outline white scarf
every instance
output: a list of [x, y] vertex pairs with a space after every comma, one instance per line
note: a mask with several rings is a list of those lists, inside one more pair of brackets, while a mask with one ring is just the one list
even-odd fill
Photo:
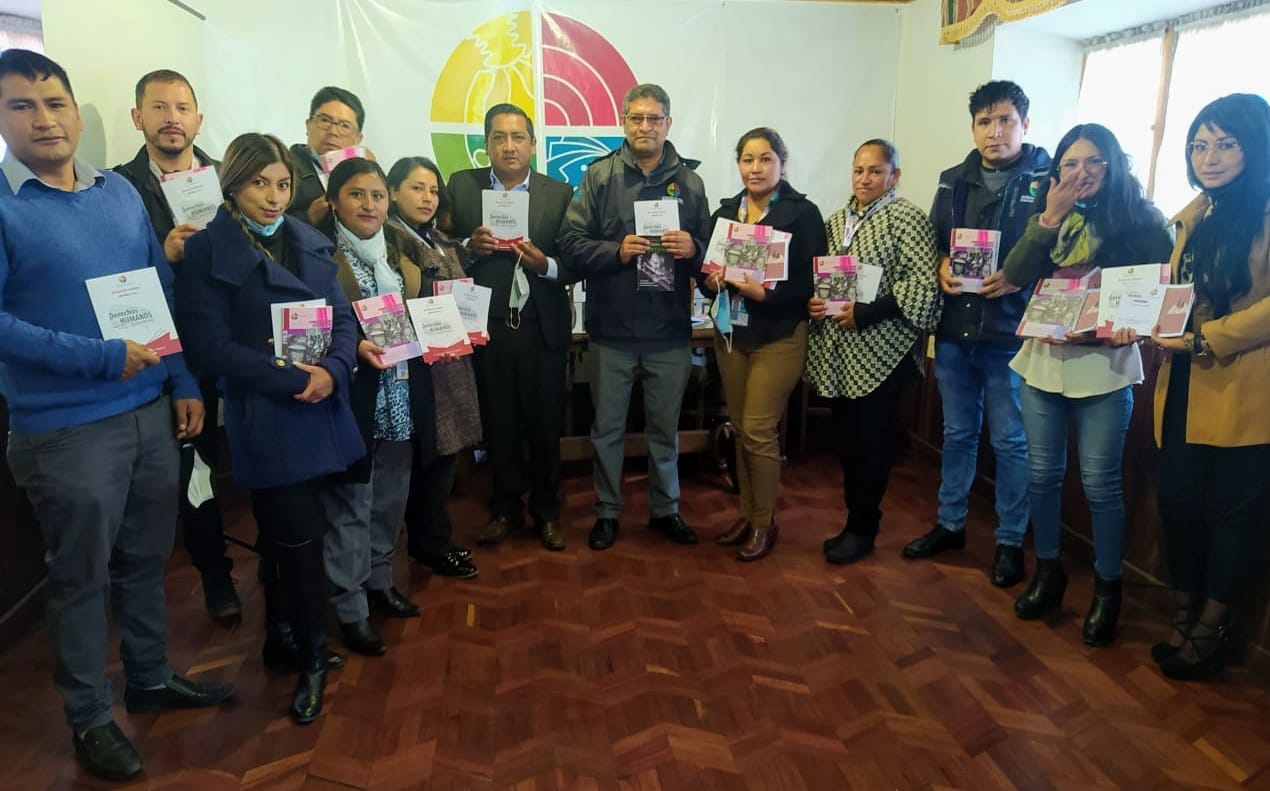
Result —
[[345, 246], [361, 261], [372, 265], [377, 295], [381, 296], [389, 293], [400, 292], [402, 288], [401, 279], [389, 263], [386, 239], [382, 226], [370, 239], [361, 239], [336, 220], [337, 239]]

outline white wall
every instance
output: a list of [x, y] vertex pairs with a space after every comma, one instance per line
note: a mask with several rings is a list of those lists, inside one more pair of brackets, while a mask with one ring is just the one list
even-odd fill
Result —
[[1006, 23], [994, 30], [992, 78], [1012, 80], [1022, 86], [1030, 101], [1028, 142], [1043, 147], [1052, 154], [1057, 143], [1065, 133], [1080, 120], [1075, 117], [1082, 65], [1082, 51], [1077, 42]]
[[938, 45], [940, 0], [917, 0], [903, 7], [900, 49], [898, 55], [898, 82], [893, 141], [900, 152], [902, 171], [899, 193], [925, 208], [930, 206], [941, 171], [961, 161], [972, 148], [971, 121], [967, 107], [969, 94], [978, 86], [992, 78], [993, 52], [991, 42], [964, 49]]

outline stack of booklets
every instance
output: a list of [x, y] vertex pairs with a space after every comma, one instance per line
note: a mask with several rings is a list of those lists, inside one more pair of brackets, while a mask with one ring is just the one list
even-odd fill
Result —
[[422, 356], [422, 350], [406, 310], [405, 304], [400, 293], [395, 292], [354, 301], [352, 305], [367, 339], [384, 350], [380, 358], [383, 365], [393, 365]]
[[1177, 337], [1184, 333], [1193, 304], [1193, 288], [1191, 284], [1169, 285], [1170, 270], [1167, 264], [1151, 264], [1091, 270], [1084, 275], [1042, 279], [1037, 285], [1017, 331], [1018, 336], [1064, 340], [1070, 335], [1093, 332], [1097, 338], [1108, 339], [1119, 328], [1132, 328], [1139, 336], [1148, 337], [1158, 326], [1161, 337]]
[[473, 349], [467, 326], [460, 312], [453, 293], [447, 295], [410, 299], [405, 302], [422, 349], [422, 356], [425, 363], [431, 364], [448, 357], [472, 355]]
[[328, 305], [291, 306], [282, 310], [282, 326], [281, 337], [274, 335], [277, 355], [295, 364], [315, 364], [326, 356], [331, 341], [333, 321], [333, 309]]
[[849, 304], [856, 302], [871, 303], [876, 297], [881, 282], [883, 271], [881, 267], [861, 262], [852, 255], [815, 257], [812, 261], [815, 281], [814, 295], [826, 301], [827, 315], [840, 315]]
[[768, 287], [788, 279], [788, 254], [792, 234], [763, 225], [744, 224], [721, 218], [715, 224], [702, 269], [708, 274], [722, 269], [726, 283], [742, 283], [745, 277], [762, 282]]

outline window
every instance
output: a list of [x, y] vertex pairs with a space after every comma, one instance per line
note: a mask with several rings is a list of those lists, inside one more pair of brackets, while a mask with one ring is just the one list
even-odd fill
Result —
[[[44, 54], [44, 46], [42, 34], [42, 27], [39, 21], [21, 17], [6, 15], [0, 15], [0, 52], [12, 48], [27, 49]], [[0, 159], [7, 152], [7, 144], [0, 138]]]
[[[1236, 91], [1270, 96], [1270, 73], [1261, 54], [1270, 38], [1270, 12], [1264, 10], [1254, 15], [1207, 18], [1205, 12], [1170, 23], [1158, 25], [1146, 35], [1118, 43], [1093, 45], [1087, 52], [1077, 110], [1080, 119], [1104, 124], [1113, 131], [1131, 158], [1135, 173], [1145, 186], [1153, 181], [1152, 199], [1168, 217], [1182, 208], [1197, 194], [1187, 181], [1184, 151], [1187, 130], [1196, 113], [1211, 100]], [[1165, 107], [1159, 107], [1161, 77], [1170, 74]], [[1156, 125], [1162, 121], [1164, 130], [1157, 143]], [[1154, 173], [1150, 172], [1153, 154], [1156, 161]]]

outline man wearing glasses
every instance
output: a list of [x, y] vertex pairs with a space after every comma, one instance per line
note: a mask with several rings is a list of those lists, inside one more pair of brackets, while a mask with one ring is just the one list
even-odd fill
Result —
[[361, 144], [365, 113], [361, 101], [354, 93], [338, 87], [328, 86], [319, 90], [311, 100], [309, 117], [306, 121], [306, 144], [294, 144], [290, 150], [296, 170], [293, 199], [287, 213], [316, 227], [328, 216], [329, 208], [325, 195], [325, 176], [318, 158], [324, 153]]
[[[454, 236], [465, 238], [473, 260], [469, 271], [477, 284], [492, 288], [488, 325], [490, 340], [475, 356], [492, 477], [491, 520], [477, 537], [482, 544], [496, 544], [523, 524], [523, 497], [528, 487], [528, 509], [543, 546], [554, 551], [565, 549], [565, 534], [559, 519], [560, 442], [568, 349], [571, 339], [570, 298], [559, 276], [556, 239], [573, 192], [568, 184], [533, 171], [530, 163], [537, 150], [533, 122], [521, 107], [504, 103], [488, 108], [484, 122], [486, 148], [491, 166], [455, 172], [448, 183], [453, 202]], [[528, 238], [510, 243], [510, 249], [500, 249], [490, 228], [483, 223], [482, 193], [487, 190], [528, 193]], [[522, 459], [522, 443], [528, 451], [528, 465]]]
[[[710, 232], [708, 203], [701, 178], [693, 171], [700, 162], [681, 158], [667, 138], [671, 123], [669, 97], [659, 85], [643, 84], [633, 87], [623, 99], [625, 141], [619, 149], [591, 163], [567, 211], [560, 241], [562, 264], [572, 277], [587, 279], [586, 328], [589, 335], [588, 359], [595, 416], [592, 431], [595, 523], [587, 541], [592, 550], [605, 550], [615, 542], [622, 508], [621, 483], [627, 413], [632, 386], [638, 372], [642, 384], [649, 459], [649, 527], [682, 544], [696, 544], [697, 534], [680, 518], [677, 431], [683, 395], [691, 368], [691, 307], [694, 276], [699, 272]], [[669, 199], [678, 205], [678, 229], [648, 237], [636, 235], [635, 202]], [[674, 256], [672, 281], [640, 276], [641, 261], [655, 252]]]

